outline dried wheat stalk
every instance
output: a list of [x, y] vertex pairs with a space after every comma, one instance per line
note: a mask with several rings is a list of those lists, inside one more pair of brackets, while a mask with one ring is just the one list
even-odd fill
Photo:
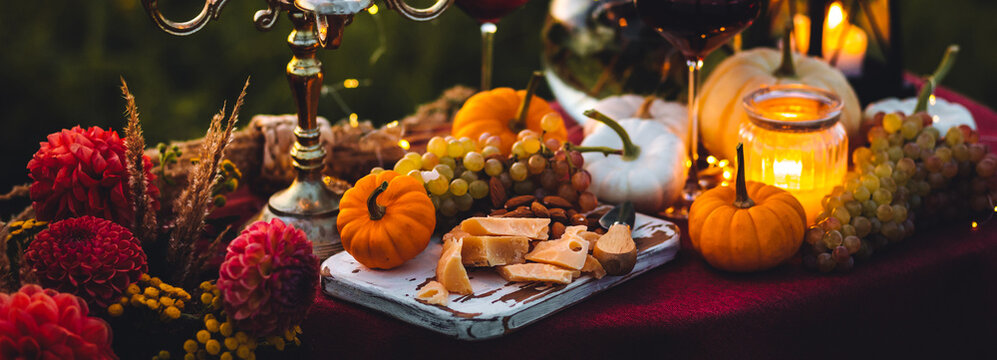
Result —
[[192, 270], [201, 268], [200, 264], [195, 264], [198, 258], [195, 252], [195, 244], [200, 237], [204, 222], [212, 203], [211, 189], [217, 180], [220, 163], [224, 158], [225, 149], [231, 140], [233, 130], [249, 84], [248, 78], [229, 118], [225, 122], [225, 105], [213, 118], [199, 150], [199, 162], [188, 174], [187, 186], [177, 198], [174, 204], [174, 211], [177, 217], [169, 242], [169, 256], [174, 265], [183, 270], [176, 275], [177, 281], [184, 284], [189, 276], [195, 275]]
[[145, 174], [143, 158], [145, 147], [145, 141], [139, 118], [139, 113], [135, 101], [135, 97], [131, 94], [125, 81], [122, 76], [121, 81], [121, 90], [126, 103], [126, 112], [128, 116], [128, 122], [125, 128], [126, 159], [129, 176], [129, 187], [134, 215], [132, 226], [132, 231], [142, 242], [150, 242], [155, 240], [156, 236], [157, 221], [152, 199], [147, 192], [148, 183]]

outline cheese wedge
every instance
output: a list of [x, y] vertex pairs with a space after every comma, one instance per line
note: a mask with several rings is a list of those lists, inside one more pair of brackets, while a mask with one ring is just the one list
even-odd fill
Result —
[[463, 244], [461, 252], [462, 263], [467, 266], [482, 267], [486, 267], [511, 264], [516, 264], [525, 262], [525, 255], [529, 250], [529, 238], [522, 236], [483, 236], [467, 235], [463, 237]]
[[592, 275], [594, 278], [599, 279], [603, 278], [606, 274], [606, 271], [595, 257], [591, 255], [587, 255], [585, 262], [583, 266], [580, 271], [583, 273]]
[[461, 251], [463, 238], [456, 237], [443, 243], [443, 251], [438, 263], [436, 270], [436, 275], [437, 279], [448, 291], [460, 294], [471, 294], [473, 291], [466, 271], [461, 260]]
[[579, 270], [584, 266], [589, 249], [589, 245], [587, 241], [576, 236], [569, 236], [556, 240], [543, 241], [537, 243], [533, 251], [527, 254], [525, 258], [531, 261], [555, 265], [574, 270]]
[[576, 225], [574, 226], [570, 226], [566, 228], [561, 238], [570, 237], [574, 236], [583, 239], [589, 243], [589, 251], [594, 248], [595, 244], [601, 236], [597, 233], [593, 232], [587, 230], [587, 226], [583, 225]]
[[466, 232], [472, 235], [493, 235], [522, 236], [533, 239], [545, 240], [548, 239], [548, 226], [551, 220], [548, 218], [509, 218], [487, 217], [474, 217], [464, 220], [461, 224], [461, 229]]
[[449, 293], [443, 285], [436, 281], [431, 281], [424, 286], [424, 287], [420, 289], [416, 295], [416, 299], [420, 300], [428, 304], [432, 304], [444, 306], [447, 306], [449, 299]]
[[557, 283], [562, 284], [569, 284], [572, 280], [580, 275], [579, 271], [574, 271], [547, 264], [533, 263], [526, 263], [522, 264], [517, 264], [501, 266], [497, 268], [498, 273], [508, 281], [519, 282], [532, 282], [530, 281]]

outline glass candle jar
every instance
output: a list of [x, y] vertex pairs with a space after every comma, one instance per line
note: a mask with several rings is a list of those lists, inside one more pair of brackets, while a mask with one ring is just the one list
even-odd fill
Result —
[[845, 129], [839, 120], [843, 102], [836, 94], [806, 85], [793, 84], [765, 87], [753, 92], [741, 101], [751, 121], [742, 125], [739, 136], [744, 148], [746, 168], [746, 179], [780, 187], [788, 191], [798, 199], [806, 211], [808, 224], [813, 224], [815, 218], [821, 211], [821, 199], [842, 183], [847, 170], [848, 141]]

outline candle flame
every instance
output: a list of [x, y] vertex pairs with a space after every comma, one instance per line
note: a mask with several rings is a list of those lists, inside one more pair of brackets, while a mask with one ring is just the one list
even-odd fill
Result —
[[800, 185], [799, 182], [803, 167], [801, 161], [791, 160], [776, 160], [773, 164], [774, 181], [776, 186], [789, 189], [798, 189]]
[[930, 94], [928, 102], [929, 102], [929, 105], [934, 106], [936, 103], [936, 98], [934, 94]]
[[846, 22], [846, 15], [843, 10], [842, 4], [838, 1], [834, 1], [829, 7], [827, 12], [827, 16], [826, 23], [829, 28], [834, 29], [840, 26]]
[[358, 117], [359, 116], [355, 113], [351, 113], [349, 116], [349, 120], [350, 126], [355, 128], [359, 126]]

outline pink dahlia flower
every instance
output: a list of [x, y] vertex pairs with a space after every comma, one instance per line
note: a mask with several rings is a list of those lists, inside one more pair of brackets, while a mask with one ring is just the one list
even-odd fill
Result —
[[239, 329], [261, 336], [280, 335], [301, 322], [315, 297], [316, 287], [319, 279], [318, 260], [312, 253], [312, 246], [302, 231], [285, 224], [277, 218], [269, 222], [256, 222], [246, 229], [228, 245], [226, 258], [221, 266], [217, 285], [221, 292], [224, 308]]
[[37, 285], [30, 284], [22, 287], [18, 292], [11, 294], [0, 293], [0, 358], [5, 359], [117, 359], [111, 348], [112, 332], [107, 323], [98, 318], [88, 316], [88, 305], [76, 296], [66, 293], [61, 293], [51, 289], [43, 289]]

